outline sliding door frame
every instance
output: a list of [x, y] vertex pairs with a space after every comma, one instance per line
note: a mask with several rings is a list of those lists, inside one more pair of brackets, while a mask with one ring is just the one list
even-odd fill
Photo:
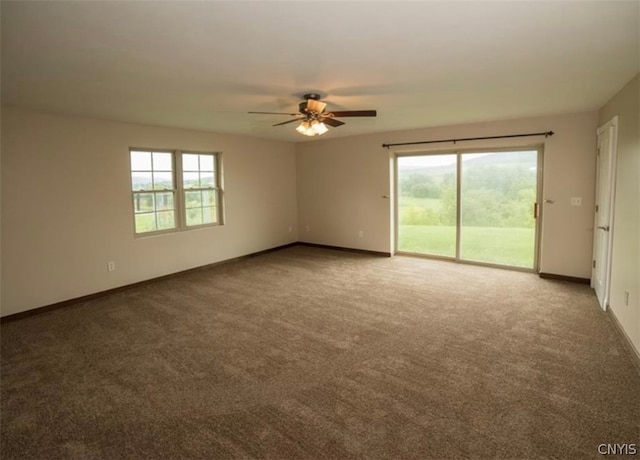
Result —
[[[479, 148], [423, 150], [417, 151], [394, 151], [394, 176], [395, 190], [393, 194], [394, 198], [394, 254], [454, 261], [458, 263], [508, 269], [517, 271], [532, 272], [538, 273], [540, 260], [543, 207], [541, 202], [543, 194], [543, 178], [544, 144], [536, 144], [534, 145], [523, 145], [508, 147], [497, 147], [493, 148], [487, 147]], [[532, 268], [498, 264], [468, 260], [460, 258], [461, 250], [461, 195], [462, 155], [468, 153], [484, 153], [517, 152], [520, 151], [537, 151], [536, 176], [536, 200], [532, 212], [536, 212], [535, 226], [533, 264]], [[398, 250], [399, 232], [399, 198], [398, 157], [451, 155], [456, 154], [456, 233], [455, 256], [444, 256], [402, 251]]]

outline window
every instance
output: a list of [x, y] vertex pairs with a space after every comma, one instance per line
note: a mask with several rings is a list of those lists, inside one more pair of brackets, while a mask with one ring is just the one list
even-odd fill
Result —
[[130, 155], [135, 234], [144, 234], [221, 224], [221, 198], [219, 153], [208, 153], [130, 149]]
[[191, 226], [207, 224], [214, 224], [218, 222], [218, 200], [216, 179], [215, 156], [210, 154], [182, 153], [182, 160], [184, 197], [186, 220], [186, 226]]
[[135, 223], [136, 233], [141, 233], [172, 229], [176, 227], [175, 211], [175, 197], [176, 193], [173, 169], [173, 154], [169, 152], [131, 151], [131, 168]]

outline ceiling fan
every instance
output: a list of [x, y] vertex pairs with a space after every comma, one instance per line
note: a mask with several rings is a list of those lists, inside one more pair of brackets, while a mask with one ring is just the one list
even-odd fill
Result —
[[247, 112], [251, 114], [268, 114], [294, 116], [294, 119], [272, 125], [279, 126], [298, 121], [301, 121], [300, 125], [295, 129], [300, 133], [307, 136], [312, 136], [324, 134], [328, 131], [327, 125], [334, 127], [338, 127], [346, 123], [336, 119], [338, 117], [375, 117], [377, 114], [376, 110], [336, 111], [325, 112], [326, 103], [320, 101], [320, 95], [315, 93], [310, 93], [303, 96], [304, 101], [299, 104], [299, 113], [267, 112]]

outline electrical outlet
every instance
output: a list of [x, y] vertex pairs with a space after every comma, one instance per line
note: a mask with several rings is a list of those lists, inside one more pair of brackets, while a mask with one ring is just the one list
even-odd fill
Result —
[[629, 304], [629, 291], [624, 291], [624, 302], [627, 307]]
[[309, 233], [310, 232], [310, 228], [307, 224], [306, 228], [306, 232]]
[[363, 230], [359, 230], [358, 235], [361, 238], [365, 237], [364, 236], [364, 232]]
[[572, 197], [571, 200], [571, 205], [574, 206], [581, 206], [582, 204], [582, 198], [580, 197]]
[[115, 266], [115, 262], [113, 261], [109, 261], [107, 265], [107, 268], [109, 272], [115, 271], [116, 267]]
[[291, 233], [293, 229], [292, 226], [289, 226], [288, 228], [288, 232]]

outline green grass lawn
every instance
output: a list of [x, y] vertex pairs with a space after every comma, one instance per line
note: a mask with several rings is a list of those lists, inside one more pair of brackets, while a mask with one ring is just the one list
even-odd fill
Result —
[[[461, 259], [489, 263], [529, 268], [533, 268], [534, 243], [535, 229], [530, 228], [463, 227], [461, 233]], [[434, 255], [455, 257], [455, 226], [448, 226], [399, 225], [398, 250], [402, 251]]]
[[398, 204], [400, 208], [404, 207], [415, 206], [436, 211], [440, 211], [442, 199], [436, 198], [422, 198], [410, 196], [399, 196], [398, 199]]

